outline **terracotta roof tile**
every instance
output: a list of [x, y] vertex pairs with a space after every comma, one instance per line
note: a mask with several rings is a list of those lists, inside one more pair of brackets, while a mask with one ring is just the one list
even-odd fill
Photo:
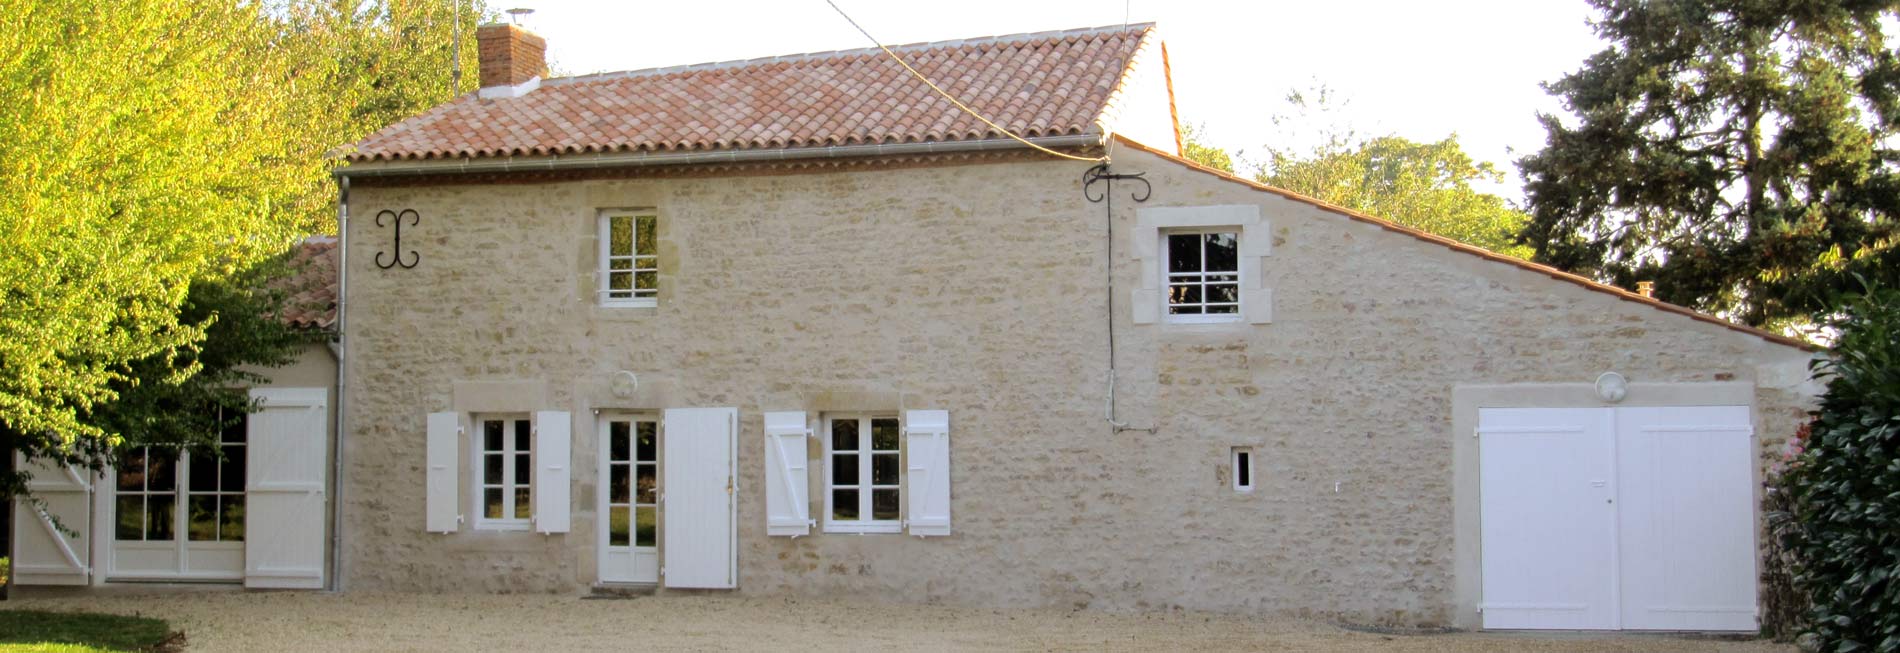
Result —
[[298, 244], [289, 263], [291, 270], [289, 275], [274, 282], [277, 288], [287, 293], [282, 319], [294, 327], [325, 329], [332, 328], [336, 319], [337, 276], [337, 240], [332, 237], [312, 237]]
[[[875, 48], [545, 80], [541, 87], [520, 97], [484, 100], [471, 93], [364, 138], [345, 159], [358, 161], [671, 150], [766, 149], [909, 142], [933, 142], [1001, 138], [1001, 134], [951, 104]], [[1125, 62], [1153, 32], [1151, 23], [899, 46], [893, 48], [923, 74], [985, 116], [1025, 137], [1100, 133], [1097, 121], [1121, 80]]]

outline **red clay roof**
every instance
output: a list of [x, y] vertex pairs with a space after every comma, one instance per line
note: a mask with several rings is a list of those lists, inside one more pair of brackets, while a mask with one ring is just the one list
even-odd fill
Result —
[[328, 329], [334, 326], [336, 315], [337, 281], [337, 240], [333, 237], [312, 237], [298, 244], [289, 263], [291, 270], [288, 276], [275, 282], [276, 287], [287, 293], [282, 319], [292, 326], [307, 328]]
[[[354, 161], [564, 154], [629, 151], [769, 149], [886, 143], [941, 142], [1005, 137], [942, 98], [875, 48], [544, 80], [541, 87], [517, 98], [481, 99], [471, 93], [366, 137], [345, 158]], [[1100, 133], [1096, 122], [1123, 75], [1125, 62], [1152, 33], [1152, 23], [897, 46], [893, 48], [918, 70], [977, 111], [1024, 137]]]
[[1652, 307], [1761, 338], [1770, 342], [1809, 351], [1818, 351], [1817, 347], [1804, 341], [1781, 334], [1736, 323], [1632, 292], [1551, 267], [1500, 254], [1469, 244], [1409, 227], [1290, 191], [1243, 178], [1225, 171], [1206, 166], [1116, 134], [1115, 141], [1127, 146], [1224, 179], [1310, 205], [1388, 230], [1494, 261], [1509, 264], [1626, 300], [1648, 305]]

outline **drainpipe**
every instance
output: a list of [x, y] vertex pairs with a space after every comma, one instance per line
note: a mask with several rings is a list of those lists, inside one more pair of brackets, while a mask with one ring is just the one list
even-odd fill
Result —
[[344, 336], [346, 312], [349, 210], [348, 206], [350, 179], [338, 176], [338, 245], [336, 315], [335, 325], [337, 336], [332, 348], [337, 360], [334, 448], [332, 478], [333, 491], [330, 498], [331, 554], [329, 591], [341, 592], [344, 561], [342, 509], [345, 482], [343, 478], [347, 426], [346, 397], [347, 341]]

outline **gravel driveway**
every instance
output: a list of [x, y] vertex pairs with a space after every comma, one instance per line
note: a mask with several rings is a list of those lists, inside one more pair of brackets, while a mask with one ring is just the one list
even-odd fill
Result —
[[88, 610], [162, 617], [186, 633], [189, 651], [404, 651], [686, 649], [866, 650], [953, 649], [1049, 650], [1268, 650], [1339, 651], [1373, 649], [1403, 651], [1793, 651], [1767, 642], [1649, 636], [1512, 635], [1486, 634], [1390, 635], [1354, 632], [1319, 623], [1188, 613], [1146, 615], [1048, 610], [994, 610], [840, 602], [827, 600], [696, 595], [597, 600], [545, 595], [470, 595], [269, 593], [209, 592], [17, 599], [0, 603], [0, 609]]

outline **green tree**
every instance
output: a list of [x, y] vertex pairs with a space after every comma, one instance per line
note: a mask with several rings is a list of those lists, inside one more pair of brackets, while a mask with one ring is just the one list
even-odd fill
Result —
[[220, 276], [285, 248], [297, 234], [296, 217], [280, 209], [326, 172], [322, 152], [285, 121], [282, 109], [293, 103], [294, 90], [281, 82], [291, 76], [293, 62], [273, 50], [259, 11], [251, 6], [154, 0], [109, 0], [87, 4], [52, 1], [17, 2], [0, 15], [0, 162], [0, 288], [0, 426], [34, 437], [28, 448], [68, 449], [76, 440], [110, 436], [82, 416], [114, 398], [112, 384], [128, 379], [127, 365], [189, 347], [203, 338], [205, 325], [180, 320], [177, 309], [194, 278]]
[[[253, 331], [221, 330], [218, 324], [245, 324], [235, 313], [259, 308], [233, 299], [231, 284], [261, 282], [251, 270], [307, 233], [334, 228], [333, 152], [353, 140], [451, 97], [451, 37], [460, 26], [465, 90], [475, 86], [475, 29], [485, 11], [479, 0], [292, 0], [258, 3], [229, 0], [21, 0], [0, 13], [0, 163], [0, 211], [0, 439], [31, 456], [52, 456], [97, 467], [120, 441], [166, 441], [204, 426], [174, 415], [182, 404], [204, 405], [207, 390], [234, 381], [237, 364], [267, 364], [273, 356]], [[17, 477], [0, 476], [0, 496], [19, 488]], [[207, 314], [198, 305], [224, 307]]]
[[1531, 250], [1514, 242], [1517, 233], [1528, 221], [1528, 215], [1509, 206], [1502, 197], [1477, 190], [1473, 183], [1502, 183], [1505, 176], [1490, 163], [1474, 161], [1459, 145], [1455, 134], [1441, 141], [1422, 143], [1391, 135], [1360, 141], [1347, 136], [1333, 136], [1309, 152], [1270, 147], [1268, 160], [1259, 181], [1404, 225], [1515, 257], [1527, 258]]
[[1198, 123], [1189, 123], [1182, 126], [1183, 155], [1188, 160], [1231, 173], [1235, 171], [1233, 157], [1223, 149], [1206, 144], [1207, 132], [1205, 125]]
[[1574, 116], [1540, 116], [1548, 133], [1546, 149], [1521, 161], [1533, 220], [1522, 236], [1538, 261], [1628, 287], [1640, 280], [1655, 280], [1660, 298], [1758, 325], [1783, 325], [1832, 311], [1825, 298], [1838, 295], [1856, 274], [1891, 285], [1900, 273], [1895, 209], [1900, 207], [1900, 180], [1894, 176], [1891, 136], [1900, 114], [1900, 62], [1883, 41], [1882, 22], [1897, 17], [1893, 0], [1687, 0], [1657, 1], [1591, 0], [1600, 13], [1593, 26], [1611, 46], [1586, 60], [1581, 69], [1545, 86]]

